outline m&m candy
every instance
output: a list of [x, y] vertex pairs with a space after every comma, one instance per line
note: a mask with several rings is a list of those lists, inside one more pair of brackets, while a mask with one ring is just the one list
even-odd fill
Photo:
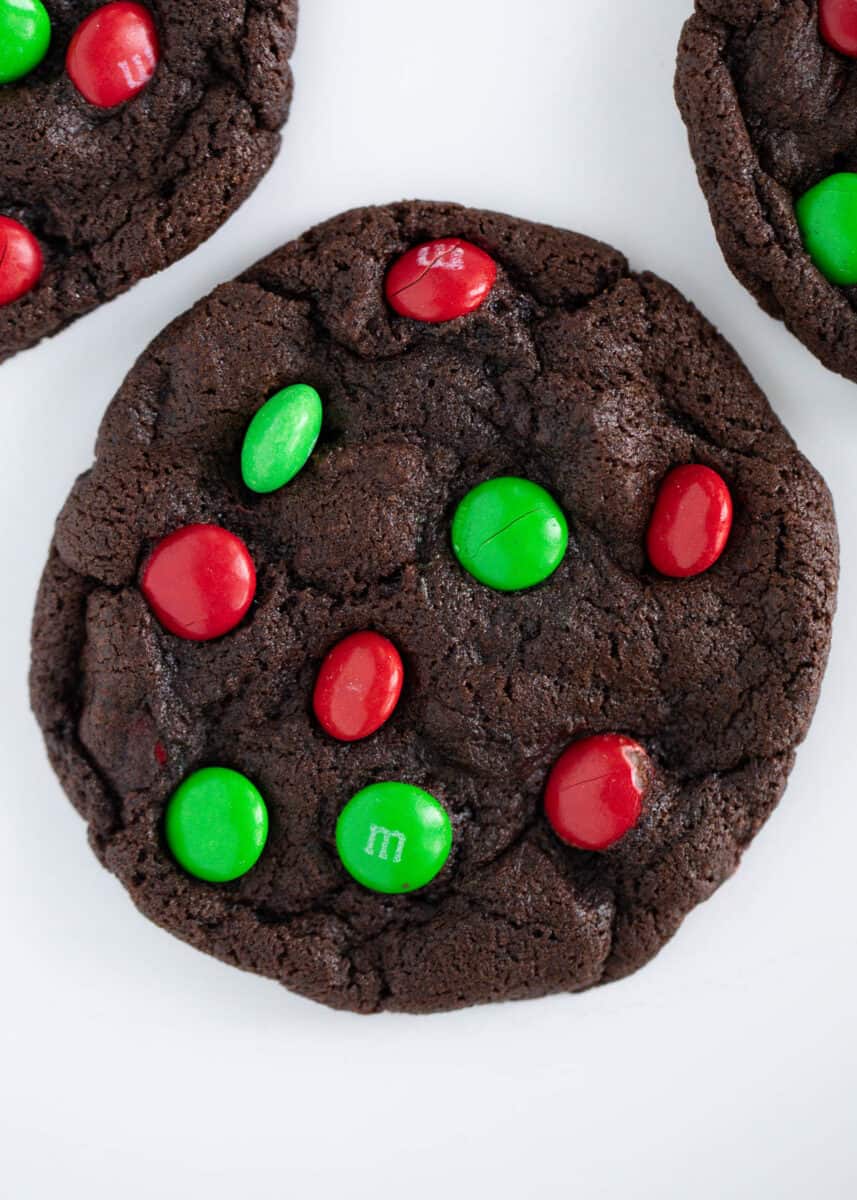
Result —
[[71, 81], [87, 101], [100, 108], [110, 108], [129, 101], [150, 81], [158, 64], [160, 52], [157, 31], [150, 11], [139, 4], [118, 0], [94, 10], [78, 27], [70, 41], [66, 58], [66, 68]]
[[656, 570], [667, 577], [688, 578], [708, 570], [722, 555], [731, 531], [733, 516], [733, 504], [728, 486], [717, 472], [703, 465], [691, 464], [676, 468], [668, 474], [661, 485], [647, 532], [647, 550], [650, 561]]
[[857, 57], [857, 0], [819, 0], [819, 24], [822, 37], [833, 49], [848, 57]]
[[51, 25], [49, 16], [41, 0], [0, 0], [0, 85], [18, 80], [33, 70], [44, 58], [49, 46], [51, 37]]
[[187, 640], [202, 641], [216, 638], [230, 631], [241, 621], [248, 610], [255, 594], [256, 576], [253, 562], [245, 545], [239, 538], [220, 526], [209, 524], [193, 524], [175, 531], [157, 544], [143, 568], [141, 583], [142, 592], [161, 624], [170, 632]]
[[328, 734], [341, 741], [355, 741], [369, 736], [375, 732], [390, 718], [400, 698], [404, 675], [402, 660], [396, 648], [390, 640], [373, 631], [362, 631], [351, 635], [334, 646], [323, 661], [314, 690], [313, 707], [319, 723]]
[[545, 795], [545, 812], [550, 825], [561, 840], [580, 849], [604, 851], [616, 843], [639, 822], [651, 774], [651, 764], [645, 750], [630, 738], [616, 734], [604, 734], [583, 739], [572, 744], [556, 763], [548, 779]]
[[452, 827], [445, 809], [433, 796], [418, 787], [400, 782], [383, 782], [370, 785], [354, 795], [340, 814], [336, 827], [336, 845], [342, 863], [351, 876], [369, 890], [390, 894], [410, 892], [426, 885], [440, 872], [448, 858], [452, 843]]
[[562, 510], [546, 490], [531, 481], [514, 477], [502, 477], [481, 483], [464, 497], [454, 515], [451, 534], [453, 550], [461, 565], [480, 582], [496, 590], [511, 591], [533, 587], [548, 578], [562, 562], [568, 546], [568, 525]]
[[322, 404], [318, 392], [308, 385], [296, 384], [279, 391], [256, 412], [246, 431], [241, 454], [242, 477], [247, 487], [257, 493], [270, 493], [284, 486], [305, 466], [316, 444], [322, 426]]
[[266, 804], [254, 784], [239, 772], [224, 767], [206, 767], [195, 772], [183, 781], [167, 803], [164, 827], [165, 837], [172, 855], [184, 870], [195, 877], [211, 882], [228, 882], [245, 874], [256, 864], [266, 844], [269, 822]]
[[807, 251], [819, 271], [832, 283], [842, 286], [857, 285], [857, 173], [841, 172], [828, 176], [806, 192], [797, 202], [795, 210], [797, 222]]
[[427, 323], [442, 323], [472, 313], [485, 302], [496, 281], [497, 265], [490, 255], [471, 243], [458, 238], [430, 241], [414, 247], [395, 262], [386, 276], [385, 293], [389, 304], [399, 315]]
[[9, 217], [0, 216], [0, 306], [8, 305], [32, 290], [41, 277], [43, 266], [43, 256], [38, 241], [26, 227]]

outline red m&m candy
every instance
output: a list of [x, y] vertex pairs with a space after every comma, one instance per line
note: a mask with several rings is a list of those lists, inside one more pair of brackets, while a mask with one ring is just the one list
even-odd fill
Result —
[[442, 323], [473, 312], [483, 304], [496, 282], [497, 268], [495, 261], [481, 249], [461, 239], [453, 238], [433, 241], [416, 246], [396, 261], [389, 271], [385, 283], [386, 297], [392, 308], [402, 316], [428, 323]]
[[10, 304], [31, 290], [41, 277], [43, 266], [43, 257], [38, 241], [26, 227], [9, 217], [0, 216], [0, 306]]
[[254, 565], [245, 544], [237, 537], [218, 525], [196, 524], [181, 528], [158, 543], [144, 566], [141, 583], [143, 594], [160, 622], [171, 633], [188, 640], [203, 641], [216, 638], [230, 631], [243, 619], [254, 597], [256, 582]]
[[313, 705], [316, 716], [323, 729], [333, 737], [343, 741], [355, 741], [366, 737], [377, 731], [391, 716], [400, 698], [404, 675], [402, 660], [395, 646], [386, 638], [374, 632], [362, 631], [351, 635], [333, 647], [322, 664], [314, 691]]
[[159, 58], [159, 42], [154, 22], [148, 9], [138, 4], [119, 0], [97, 9], [79, 25], [69, 44], [66, 59], [66, 69], [75, 86], [85, 99], [97, 107], [108, 108], [124, 103], [137, 94], [153, 77]]
[[857, 57], [857, 0], [819, 0], [819, 23], [822, 37], [832, 48], [849, 57]]
[[717, 472], [698, 463], [673, 469], [662, 483], [648, 529], [647, 548], [650, 561], [657, 571], [669, 577], [687, 578], [708, 570], [721, 556], [726, 546], [732, 527], [733, 505], [729, 488]]
[[586, 738], [571, 745], [558, 760], [549, 777], [545, 795], [545, 811], [548, 820], [558, 837], [577, 848], [589, 850], [606, 850], [633, 828], [639, 820], [651, 773], [651, 763], [644, 749], [630, 738], [615, 733]]

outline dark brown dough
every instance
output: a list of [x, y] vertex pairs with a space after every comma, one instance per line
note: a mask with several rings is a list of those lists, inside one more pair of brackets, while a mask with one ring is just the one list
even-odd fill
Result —
[[828, 283], [805, 251], [794, 211], [795, 202], [808, 188], [835, 171], [857, 171], [857, 62], [834, 51], [819, 35], [817, 0], [697, 0], [697, 12], [685, 25], [678, 53], [676, 96], [688, 130], [691, 149], [723, 254], [734, 273], [770, 315], [779, 318], [828, 367], [857, 382], [857, 290]]
[[74, 29], [103, 0], [51, 0], [52, 43], [47, 57], [31, 75], [0, 88], [0, 213], [23, 222], [39, 240], [45, 256], [45, 271], [34, 291], [0, 310], [0, 361], [50, 334], [190, 252], [217, 230], [255, 188], [277, 153], [292, 94], [289, 60], [295, 43], [298, 0], [145, 0], [160, 31], [161, 58], [153, 79], [135, 99], [115, 109], [101, 110], [84, 101], [65, 73], [65, 54]]
[[[446, 204], [412, 203], [354, 211], [322, 225], [215, 292], [168, 328], [138, 361], [103, 418], [95, 467], [78, 481], [61, 515], [37, 604], [33, 635], [32, 700], [60, 780], [89, 824], [92, 847], [146, 915], [195, 946], [336, 1007], [420, 1011], [590, 987], [640, 968], [730, 873], [779, 798], [813, 711], [828, 650], [837, 576], [837, 542], [831, 501], [822, 480], [797, 450], [733, 351], [685, 299], [655, 276], [633, 274], [617, 250], [573, 233]], [[570, 547], [564, 563], [545, 585], [521, 594], [499, 594], [480, 585], [459, 567], [448, 544], [451, 514], [465, 491], [486, 478], [511, 472], [547, 486], [569, 515]], [[260, 573], [257, 601], [240, 629], [213, 643], [189, 643], [164, 632], [140, 595], [138, 570], [153, 543], [180, 525], [219, 522], [245, 539]], [[352, 794], [377, 779], [401, 779], [426, 788], [446, 806], [454, 822], [454, 850], [441, 875], [421, 893], [390, 897], [363, 890], [342, 869], [333, 846], [335, 817]], [[607, 854], [585, 854], [559, 843], [542, 816], [542, 790], [552, 762], [574, 737], [605, 731], [627, 732], [647, 746], [656, 771], [641, 825]], [[166, 800], [188, 772], [211, 764], [233, 766], [257, 782], [271, 809], [271, 839], [256, 868], [232, 885], [212, 886], [185, 876], [165, 849], [161, 826]], [[738, 508], [725, 556], [708, 573], [686, 582], [658, 578], [644, 560], [644, 535], [658, 484], [671, 466], [695, 459], [726, 477]], [[393, 639], [406, 662], [401, 706], [379, 734], [350, 746], [324, 736], [310, 713], [313, 683], [323, 655], [345, 634], [371, 626]], [[453, 234], [479, 243], [499, 262], [498, 282], [483, 309], [436, 327], [399, 319], [384, 305], [382, 280], [395, 257], [422, 240]], [[259, 498], [241, 484], [238, 453], [249, 419], [266, 397], [294, 381], [313, 384], [326, 404], [323, 436], [308, 466], [284, 490]]]

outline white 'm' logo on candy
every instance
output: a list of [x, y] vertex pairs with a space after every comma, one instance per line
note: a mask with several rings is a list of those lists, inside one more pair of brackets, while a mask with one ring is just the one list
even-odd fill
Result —
[[146, 48], [143, 53], [136, 53], [129, 59], [122, 59], [116, 64], [121, 72], [126, 83], [130, 87], [135, 87], [148, 80], [155, 65], [155, 60], [151, 49]]
[[[406, 841], [405, 835], [399, 831], [391, 830], [382, 826], [371, 824], [368, 841], [364, 852], [371, 857], [375, 857], [387, 862], [391, 839], [396, 838], [396, 847], [392, 860], [394, 864], [401, 861]], [[380, 848], [377, 854], [375, 853], [376, 841], [380, 837]]]

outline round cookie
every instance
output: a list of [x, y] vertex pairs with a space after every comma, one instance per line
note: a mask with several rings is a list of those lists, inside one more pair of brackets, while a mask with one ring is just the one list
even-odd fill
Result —
[[276, 156], [293, 89], [289, 62], [295, 39], [298, 0], [260, 0], [252, 5], [204, 0], [188, 5], [168, 0], [99, 4], [86, 0], [0, 0], [0, 361], [48, 335], [182, 257], [208, 238], [250, 194]]
[[696, 13], [685, 25], [678, 53], [676, 97], [688, 129], [690, 145], [721, 248], [731, 269], [768, 313], [781, 320], [829, 368], [857, 381], [857, 138], [857, 40], [848, 41], [843, 32], [857, 33], [856, 0], [697, 0]]
[[[839, 563], [831, 498], [729, 346], [685, 299], [654, 275], [633, 273], [617, 250], [573, 233], [447, 204], [412, 202], [350, 212], [315, 229], [215, 292], [170, 326], [135, 365], [103, 419], [93, 469], [79, 479], [58, 521], [33, 625], [32, 700], [55, 770], [89, 827], [91, 845], [148, 917], [199, 948], [338, 1008], [421, 1012], [592, 987], [642, 966], [728, 875], [779, 799], [813, 712], [828, 651]], [[270, 399], [297, 385], [322, 401], [321, 433], [297, 473], [271, 492], [254, 492], [241, 474], [244, 444], [273, 429], [292, 465], [294, 442], [276, 419], [254, 420]], [[546, 569], [506, 590], [517, 544], [542, 557]], [[171, 853], [172, 812], [191, 787], [193, 802]], [[487, 584], [469, 569], [491, 563]], [[180, 547], [174, 572], [159, 569]]]

